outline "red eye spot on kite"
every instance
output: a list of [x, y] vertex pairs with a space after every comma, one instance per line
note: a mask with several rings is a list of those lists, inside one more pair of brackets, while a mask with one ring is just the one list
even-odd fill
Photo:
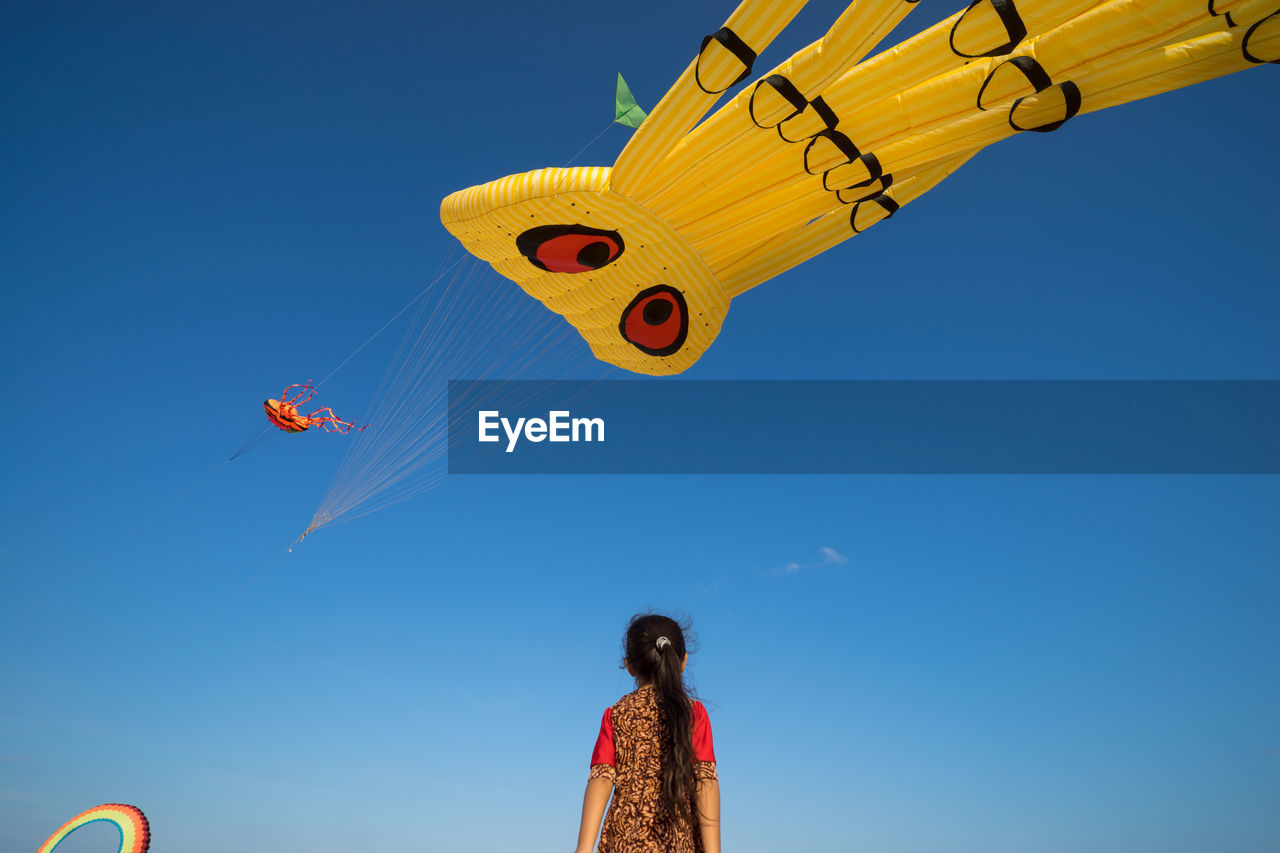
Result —
[[641, 350], [651, 355], [664, 356], [673, 354], [683, 346], [688, 332], [688, 318], [687, 307], [683, 294], [678, 290], [667, 285], [657, 285], [638, 294], [623, 312], [619, 327], [622, 337]]
[[577, 225], [547, 225], [529, 229], [516, 238], [517, 249], [534, 265], [549, 272], [576, 273], [598, 270], [616, 260], [625, 251], [621, 235], [616, 231], [608, 231]]

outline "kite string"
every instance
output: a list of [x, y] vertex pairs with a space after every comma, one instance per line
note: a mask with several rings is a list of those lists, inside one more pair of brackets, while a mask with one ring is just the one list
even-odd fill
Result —
[[[442, 270], [398, 311], [318, 382], [312, 386], [317, 389], [331, 378], [427, 293], [440, 279], [463, 260], [462, 255], [451, 264]], [[271, 424], [268, 424], [240, 447], [227, 461], [232, 461], [254, 447], [271, 429]]]
[[114, 698], [117, 701], [121, 699], [205, 627], [223, 610], [260, 578], [277, 562], [292, 550], [292, 544], [278, 553], [235, 591], [207, 614], [203, 620], [174, 643], [137, 674], [135, 678], [121, 688]]
[[230, 457], [225, 462], [233, 461], [240, 456], [252, 449], [271, 428], [271, 424], [269, 423], [263, 427], [252, 437], [246, 442]]
[[165, 502], [148, 517], [112, 542], [93, 553], [80, 569], [64, 579], [55, 591], [58, 595], [79, 582], [105, 560], [131, 542], [136, 536], [218, 474], [231, 460], [227, 459], [219, 463], [179, 494], [170, 498]]
[[440, 272], [418, 293], [378, 329], [345, 358], [322, 379], [313, 386], [318, 388], [332, 377], [353, 358], [365, 348], [421, 298], [449, 272], [461, 262], [465, 256], [459, 256], [454, 262]]
[[572, 157], [562, 168], [568, 168], [585, 152], [608, 131], [616, 121], [616, 119], [611, 121]]
[[500, 277], [473, 258], [471, 265], [454, 273], [447, 286], [421, 304], [379, 388], [370, 416], [377, 426], [353, 442], [307, 528], [308, 532], [339, 520], [351, 520], [422, 493], [440, 483], [445, 475], [439, 463], [445, 456], [449, 421], [447, 377], [524, 371], [536, 363], [543, 378], [555, 378], [581, 359], [580, 347], [569, 346], [572, 341], [582, 342], [570, 325]]

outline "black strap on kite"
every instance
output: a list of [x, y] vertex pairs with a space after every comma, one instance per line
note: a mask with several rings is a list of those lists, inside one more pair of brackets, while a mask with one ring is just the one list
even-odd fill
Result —
[[[807, 103], [806, 108], [811, 107], [822, 120], [825, 126], [825, 130], [832, 130], [839, 124], [839, 118], [820, 95]], [[785, 141], [791, 143], [799, 143], [818, 134], [810, 134], [798, 139], [790, 139], [784, 135], [782, 122], [777, 127], [778, 135]]]
[[828, 129], [833, 129], [839, 124], [839, 119], [831, 108], [821, 96], [817, 96], [810, 103], [816, 112], [823, 120]]
[[[958, 56], [967, 58], [994, 57], [1010, 53], [1027, 36], [1027, 28], [1016, 9], [1013, 0], [975, 0], [961, 15], [951, 29], [949, 40], [951, 50]], [[989, 4], [997, 14], [1006, 30], [1009, 40], [1004, 44], [984, 53], [976, 54], [965, 54], [957, 49], [955, 43], [956, 31], [968, 13], [978, 5], [985, 2]]]
[[876, 180], [869, 183], [865, 182], [836, 190], [837, 200], [844, 204], [858, 204], [884, 192], [893, 185], [894, 179], [892, 173], [879, 176]]
[[1236, 21], [1231, 17], [1231, 12], [1222, 13], [1216, 12], [1215, 5], [1216, 0], [1208, 0], [1208, 14], [1212, 17], [1223, 15], [1229, 28], [1232, 28], [1238, 25]]
[[854, 234], [863, 232], [857, 227], [856, 222], [857, 215], [860, 208], [863, 203], [873, 202], [877, 204], [887, 212], [885, 219], [890, 218], [899, 209], [900, 205], [890, 197], [884, 194], [879, 194], [867, 200], [859, 202], [853, 205], [850, 215], [850, 224]]
[[[695, 80], [700, 89], [708, 94], [720, 94], [743, 80], [750, 75], [752, 67], [757, 55], [739, 36], [726, 26], [716, 32], [704, 37], [701, 44], [697, 61], [695, 65]], [[737, 58], [744, 66], [744, 70], [732, 81], [722, 89], [711, 90], [703, 86], [699, 73], [701, 60], [707, 46], [712, 40], [716, 41]]]
[[[853, 190], [868, 187], [886, 176], [881, 163], [873, 152], [867, 153], [856, 158], [861, 161], [868, 172], [869, 177], [865, 180], [839, 187], [829, 186], [827, 172], [823, 176], [824, 189], [831, 192], [839, 192], [843, 190]], [[892, 176], [890, 175], [883, 188], [887, 188], [892, 182]], [[842, 198], [845, 203], [850, 203]]]
[[[804, 167], [807, 173], [811, 175], [820, 174], [811, 169], [809, 163], [810, 152], [819, 139], [828, 139], [846, 158], [846, 162], [850, 163], [860, 158], [862, 153], [847, 135], [841, 132], [828, 128], [814, 135], [804, 150]], [[823, 170], [825, 185], [825, 169], [824, 172]]]
[[1278, 10], [1261, 19], [1250, 27], [1246, 32], [1242, 40], [1241, 47], [1243, 57], [1249, 62], [1257, 64], [1280, 64], [1280, 59], [1267, 60], [1256, 56], [1249, 51], [1249, 43], [1251, 38], [1261, 25], [1280, 14], [1280, 10]]
[[[749, 103], [749, 112], [754, 123], [762, 129], [767, 129], [799, 114], [808, 105], [808, 101], [788, 78], [780, 74], [772, 74], [760, 80], [753, 88]], [[794, 108], [793, 112], [773, 124], [761, 124], [756, 117], [754, 107], [756, 92], [766, 83]]]
[[1049, 75], [1035, 59], [1029, 56], [1013, 57], [998, 64], [993, 67], [984, 81], [978, 93], [977, 104], [978, 109], [986, 111], [982, 101], [985, 90], [994, 77], [999, 68], [1007, 64], [1012, 65], [1020, 71], [1031, 85], [1036, 93], [1051, 87], [1053, 83]]
[[1066, 108], [1064, 117], [1060, 120], [1039, 126], [1026, 128], [1020, 127], [1013, 121], [1013, 116], [1018, 106], [1026, 97], [1015, 100], [1010, 108], [1008, 121], [1011, 127], [1018, 131], [1029, 131], [1046, 133], [1056, 130], [1077, 114], [1082, 104], [1082, 96], [1078, 87], [1073, 81], [1065, 81], [1057, 85], [1064, 97]]

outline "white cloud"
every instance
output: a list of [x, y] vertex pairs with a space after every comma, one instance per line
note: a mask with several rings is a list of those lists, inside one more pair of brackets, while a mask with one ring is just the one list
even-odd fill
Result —
[[818, 550], [822, 560], [822, 564], [847, 564], [848, 558], [834, 549], [826, 546], [822, 546]]
[[774, 574], [790, 574], [826, 566], [847, 564], [849, 559], [835, 549], [824, 545], [817, 550], [818, 557], [816, 560], [807, 562], [794, 561], [788, 562], [779, 569], [774, 570]]

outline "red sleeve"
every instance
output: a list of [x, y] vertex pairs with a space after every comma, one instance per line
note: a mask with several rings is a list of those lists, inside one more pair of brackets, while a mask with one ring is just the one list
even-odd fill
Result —
[[613, 738], [613, 730], [611, 718], [611, 708], [607, 708], [604, 713], [599, 734], [591, 758], [591, 765], [607, 764], [611, 766], [615, 765], [615, 750]]
[[707, 712], [701, 702], [695, 701], [693, 707], [693, 730], [692, 734], [694, 758], [696, 761], [715, 762], [712, 734]]

